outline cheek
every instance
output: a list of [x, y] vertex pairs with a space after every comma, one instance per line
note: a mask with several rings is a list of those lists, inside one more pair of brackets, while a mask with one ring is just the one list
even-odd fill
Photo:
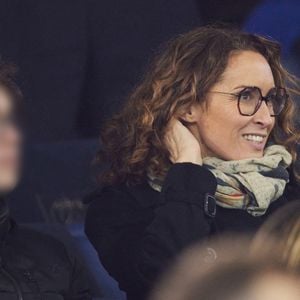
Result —
[[243, 118], [239, 115], [237, 116], [232, 114], [232, 110], [230, 114], [226, 114], [224, 110], [224, 112], [214, 116], [208, 116], [203, 120], [199, 120], [198, 126], [202, 142], [207, 149], [208, 155], [213, 155], [220, 158], [228, 160], [239, 159], [242, 152], [244, 152], [243, 147], [242, 133], [241, 129], [247, 125], [247, 120]]
[[238, 136], [237, 127], [230, 123], [226, 122], [222, 122], [222, 118], [218, 120], [206, 123], [206, 126], [202, 126], [202, 132], [203, 142], [205, 142], [211, 147], [221, 148], [227, 146], [233, 147], [233, 143], [237, 141]]

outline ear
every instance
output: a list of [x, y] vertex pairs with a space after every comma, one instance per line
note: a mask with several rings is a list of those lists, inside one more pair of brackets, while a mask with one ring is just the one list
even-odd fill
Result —
[[193, 123], [200, 119], [199, 118], [202, 112], [202, 109], [200, 105], [198, 104], [193, 104], [187, 108], [180, 116], [181, 117], [179, 118], [188, 123]]

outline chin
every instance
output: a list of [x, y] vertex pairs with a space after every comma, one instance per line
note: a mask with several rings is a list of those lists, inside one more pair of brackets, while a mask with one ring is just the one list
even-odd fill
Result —
[[0, 178], [0, 195], [4, 195], [10, 192], [16, 187], [17, 183], [17, 178], [13, 177], [14, 178]]
[[243, 157], [240, 159], [249, 159], [253, 158], [251, 159], [258, 158], [262, 158], [263, 156], [263, 152], [259, 153], [253, 153]]
[[263, 157], [263, 152], [252, 152], [254, 153], [249, 153], [242, 155], [237, 155], [236, 158], [231, 159], [233, 160], [241, 160], [255, 158], [259, 158]]
[[205, 157], [216, 157], [223, 160], [228, 161], [236, 160], [240, 160], [252, 158], [259, 158], [263, 157], [264, 154], [264, 150], [258, 151], [253, 151], [247, 147], [247, 148], [242, 145], [236, 145], [235, 150], [236, 148], [236, 151], [231, 151], [231, 150], [235, 149], [231, 147], [227, 145], [222, 148], [227, 150], [225, 151], [221, 151], [221, 148], [212, 148], [214, 147], [209, 148], [205, 148], [205, 152], [203, 151], [206, 155], [202, 156]]
[[227, 155], [226, 154], [222, 155], [218, 155], [217, 157], [226, 161], [237, 160], [249, 159], [254, 158], [259, 158], [263, 157], [263, 151], [259, 151], [261, 152], [244, 152], [244, 154], [241, 154], [241, 152], [234, 154], [235, 153], [231, 153]]

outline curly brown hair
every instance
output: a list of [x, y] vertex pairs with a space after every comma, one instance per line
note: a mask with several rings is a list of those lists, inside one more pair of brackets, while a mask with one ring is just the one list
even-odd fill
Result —
[[[300, 89], [299, 80], [285, 69], [280, 62], [280, 46], [278, 42], [259, 35], [246, 33], [238, 29], [225, 25], [210, 25], [197, 28], [189, 32], [182, 34], [167, 42], [151, 64], [140, 84], [135, 88], [129, 98], [121, 108], [101, 129], [102, 149], [98, 152], [97, 162], [109, 162], [109, 168], [103, 172], [99, 179], [102, 184], [110, 184], [125, 183], [129, 185], [134, 185], [142, 182], [146, 177], [148, 167], [155, 176], [164, 177], [172, 163], [169, 158], [170, 154], [164, 142], [164, 137], [169, 120], [174, 116], [178, 116], [179, 112], [195, 103], [206, 103], [205, 95], [210, 89], [221, 77], [227, 65], [230, 54], [234, 51], [252, 50], [261, 54], [266, 58], [272, 70], [276, 86], [286, 87], [290, 94], [300, 95]], [[292, 155], [293, 159], [292, 168], [296, 179], [300, 182], [300, 176], [297, 172], [294, 162], [297, 158], [297, 145], [300, 135], [295, 122], [296, 108], [294, 100], [290, 96], [286, 105], [280, 116], [276, 117], [275, 125], [268, 139], [278, 144], [284, 145]]]

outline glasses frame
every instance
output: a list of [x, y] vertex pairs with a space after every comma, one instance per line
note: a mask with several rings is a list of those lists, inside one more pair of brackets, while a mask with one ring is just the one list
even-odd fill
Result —
[[[234, 96], [238, 98], [238, 104], [237, 102], [238, 109], [240, 114], [244, 116], [253, 116], [259, 109], [263, 101], [267, 102], [265, 103], [267, 104], [270, 99], [269, 100], [270, 95], [267, 95], [269, 94], [271, 90], [275, 89], [278, 90], [282, 90], [285, 92], [286, 98], [282, 107], [279, 113], [277, 114], [270, 114], [270, 116], [274, 117], [279, 115], [283, 110], [289, 97], [289, 95], [286, 90], [286, 89], [282, 87], [278, 87], [272, 88], [265, 97], [263, 96], [260, 88], [255, 86], [248, 86], [250, 87], [246, 87], [238, 93], [232, 93], [216, 91], [211, 91], [208, 93], [217, 93], [221, 94], [230, 95]], [[249, 88], [258, 90], [260, 95], [260, 97], [258, 103], [255, 108], [253, 113], [251, 114], [245, 114], [241, 112], [240, 105], [240, 99], [242, 95], [243, 92]]]

